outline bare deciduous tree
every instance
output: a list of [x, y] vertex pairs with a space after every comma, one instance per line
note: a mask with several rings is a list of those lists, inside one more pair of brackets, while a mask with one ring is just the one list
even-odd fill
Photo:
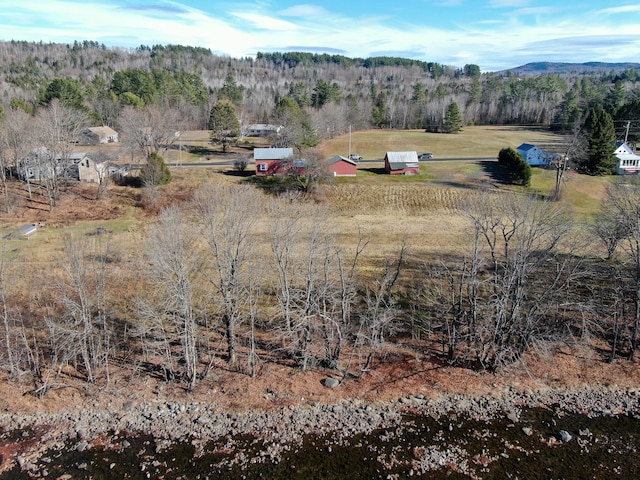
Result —
[[118, 125], [126, 146], [131, 150], [132, 156], [137, 152], [142, 154], [145, 159], [152, 153], [160, 155], [179, 139], [181, 128], [181, 121], [176, 111], [171, 108], [164, 108], [159, 105], [150, 105], [140, 109], [135, 107], [127, 106], [122, 110], [118, 119]]
[[477, 363], [484, 368], [494, 369], [516, 361], [535, 344], [552, 338], [559, 330], [549, 315], [560, 303], [569, 303], [566, 292], [567, 286], [579, 271], [571, 246], [565, 244], [566, 252], [559, 251], [560, 242], [568, 238], [571, 225], [562, 211], [551, 203], [514, 195], [484, 195], [469, 203], [466, 212], [473, 228], [471, 254], [455, 268], [448, 268], [451, 323], [444, 323], [448, 330], [444, 336], [450, 340], [448, 358], [452, 361], [458, 358], [457, 346], [463, 347], [463, 353], [470, 352]]
[[55, 206], [59, 196], [59, 190], [61, 185], [77, 167], [73, 162], [71, 158], [75, 145], [82, 130], [88, 123], [88, 117], [84, 112], [65, 105], [55, 98], [36, 117], [37, 141], [42, 150], [42, 155], [38, 155], [37, 159], [41, 162], [38, 166], [40, 179], [46, 188], [50, 203], [50, 209]]
[[[198, 378], [198, 368], [199, 358], [197, 345], [198, 337], [194, 298], [196, 288], [195, 280], [202, 264], [202, 256], [199, 249], [197, 237], [192, 227], [185, 219], [185, 212], [176, 207], [169, 207], [161, 212], [158, 223], [154, 224], [149, 231], [146, 254], [149, 261], [149, 269], [148, 276], [150, 284], [154, 287], [156, 304], [151, 307], [145, 306], [143, 310], [144, 316], [149, 325], [148, 333], [160, 341], [168, 364], [164, 368], [172, 369], [170, 346], [172, 340], [179, 341], [181, 346], [181, 357], [184, 363], [184, 376], [189, 384], [189, 390], [194, 388]], [[172, 375], [167, 373], [168, 379]]]
[[34, 141], [32, 133], [33, 118], [21, 109], [8, 109], [5, 115], [4, 122], [0, 123], [1, 128], [0, 135], [2, 150], [0, 157], [2, 161], [0, 176], [3, 183], [5, 195], [5, 211], [9, 212], [10, 208], [10, 199], [8, 193], [6, 182], [6, 172], [10, 171], [14, 168], [19, 175], [26, 179], [30, 199], [31, 197], [31, 187], [30, 180], [25, 171], [26, 165], [20, 163], [34, 147]]
[[372, 364], [376, 354], [384, 345], [386, 336], [393, 328], [393, 324], [397, 317], [398, 310], [394, 293], [394, 288], [401, 272], [406, 254], [406, 238], [404, 238], [401, 248], [396, 257], [388, 259], [385, 263], [382, 275], [374, 280], [372, 284], [366, 289], [366, 306], [361, 316], [357, 342], [358, 350], [363, 349], [367, 352], [361, 368], [361, 374], [367, 373]]
[[629, 342], [629, 355], [631, 359], [635, 358], [638, 347], [638, 337], [640, 333], [640, 182], [634, 177], [622, 177], [608, 186], [606, 199], [602, 203], [599, 225], [597, 229], [600, 238], [606, 241], [607, 249], [610, 257], [615, 251], [617, 246], [620, 246], [625, 258], [623, 260], [627, 265], [632, 273], [634, 295], [632, 300], [635, 305], [631, 323]]
[[252, 187], [243, 187], [232, 185], [211, 185], [199, 191], [194, 202], [202, 224], [202, 231], [209, 250], [209, 257], [207, 278], [213, 287], [221, 305], [223, 321], [226, 332], [228, 362], [232, 365], [237, 364], [237, 329], [242, 320], [251, 312], [251, 298], [249, 294], [252, 272], [251, 266], [256, 260], [254, 254], [255, 243], [251, 239], [253, 226], [263, 210], [263, 198], [261, 193]]
[[[106, 246], [98, 239], [95, 245], [76, 240], [69, 235], [65, 239], [65, 258], [62, 264], [63, 276], [57, 284], [56, 293], [60, 303], [59, 308], [53, 309], [47, 316], [45, 320], [48, 327], [51, 346], [51, 369], [54, 379], [58, 378], [63, 369], [72, 364], [84, 377], [87, 382], [92, 383], [96, 382], [100, 373], [104, 375], [107, 385], [109, 380], [109, 363], [111, 331], [107, 309], [106, 293], [107, 281], [105, 266]], [[52, 385], [46, 380], [40, 388], [45, 393]]]

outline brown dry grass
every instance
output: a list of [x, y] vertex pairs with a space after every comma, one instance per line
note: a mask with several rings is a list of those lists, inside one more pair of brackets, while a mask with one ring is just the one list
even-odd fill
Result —
[[[495, 376], [443, 365], [413, 344], [391, 345], [386, 357], [364, 378], [350, 380], [336, 390], [325, 389], [320, 382], [328, 373], [320, 369], [303, 373], [289, 366], [265, 361], [256, 379], [226, 370], [221, 363], [210, 381], [202, 382], [193, 393], [185, 393], [179, 385], [165, 385], [162, 394], [155, 393], [160, 381], [131, 371], [114, 372], [110, 388], [96, 396], [97, 391], [88, 386], [53, 391], [41, 402], [30, 396], [23, 397], [24, 389], [0, 380], [0, 407], [10, 411], [54, 410], [72, 405], [85, 408], [96, 402], [116, 404], [133, 391], [139, 400], [168, 399], [191, 401], [215, 401], [225, 408], [245, 408], [303, 404], [309, 402], [334, 402], [346, 398], [359, 398], [371, 401], [389, 400], [410, 394], [439, 395], [443, 393], [491, 394], [508, 384], [521, 389], [596, 383], [637, 385], [640, 375], [637, 365], [623, 361], [609, 366], [590, 349], [587, 356], [583, 350], [564, 347], [560, 355], [530, 359], [527, 368], [517, 367]], [[472, 195], [485, 190], [499, 192], [506, 189], [476, 164], [461, 162], [426, 162], [424, 175], [398, 178], [368, 173], [325, 186], [318, 198], [333, 214], [333, 224], [346, 248], [355, 246], [359, 229], [371, 236], [371, 246], [366, 254], [366, 264], [377, 264], [396, 253], [404, 237], [414, 258], [459, 252], [466, 242], [467, 223], [459, 207]], [[66, 232], [88, 233], [100, 226], [112, 231], [112, 241], [122, 250], [133, 256], [142, 237], [141, 232], [162, 206], [186, 201], [199, 186], [207, 182], [240, 182], [242, 177], [225, 174], [228, 168], [172, 168], [174, 181], [162, 189], [162, 200], [151, 211], [139, 208], [140, 191], [112, 186], [107, 196], [99, 201], [95, 200], [96, 186], [76, 185], [63, 194], [58, 207], [49, 212], [43, 197], [28, 201], [23, 190], [16, 188], [16, 209], [0, 218], [1, 233], [5, 234], [27, 222], [42, 222], [48, 225], [27, 241], [9, 240], [9, 254], [19, 261], [21, 282], [60, 255], [62, 234]], [[575, 175], [567, 175], [564, 203], [585, 219], [593, 212], [604, 192], [605, 179]], [[367, 148], [351, 148], [366, 156], [374, 156], [387, 149], [396, 149], [414, 135], [417, 139], [410, 149], [439, 152], [432, 134], [387, 131], [389, 139], [366, 142]], [[473, 155], [483, 155], [505, 142], [535, 141], [527, 133], [517, 129], [468, 128], [464, 131], [474, 130], [476, 139], [467, 138], [475, 146]], [[553, 172], [536, 169], [532, 189], [544, 192], [553, 184]], [[125, 256], [117, 267], [122, 289], [126, 291], [135, 272], [127, 271], [131, 258]], [[342, 150], [346, 138], [324, 145], [325, 152]], [[22, 291], [25, 299], [38, 287], [25, 282]], [[490, 130], [498, 136], [494, 140], [482, 139]], [[276, 389], [279, 395], [265, 395]]]

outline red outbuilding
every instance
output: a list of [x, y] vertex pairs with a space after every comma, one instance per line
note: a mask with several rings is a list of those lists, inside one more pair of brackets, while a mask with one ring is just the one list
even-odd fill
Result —
[[387, 152], [384, 159], [386, 173], [393, 174], [416, 175], [420, 173], [420, 167], [417, 152], [413, 151], [407, 151], [403, 152]]
[[357, 168], [357, 162], [348, 158], [342, 156], [338, 155], [331, 158], [328, 162], [328, 167], [330, 172], [335, 176], [356, 176]]

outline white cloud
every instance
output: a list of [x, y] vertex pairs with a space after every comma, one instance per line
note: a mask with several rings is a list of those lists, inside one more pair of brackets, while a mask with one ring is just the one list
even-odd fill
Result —
[[297, 29], [297, 25], [291, 22], [260, 14], [247, 12], [233, 12], [232, 14], [237, 17], [251, 22], [252, 26], [257, 28], [276, 31], [288, 31]]
[[321, 6], [305, 4], [306, 5], [299, 5], [293, 6], [282, 10], [281, 9], [279, 13], [284, 16], [306, 18], [315, 18], [327, 16], [329, 12]]
[[598, 14], [607, 15], [617, 14], [636, 13], [640, 13], [640, 5], [630, 5], [608, 8], [598, 10]]

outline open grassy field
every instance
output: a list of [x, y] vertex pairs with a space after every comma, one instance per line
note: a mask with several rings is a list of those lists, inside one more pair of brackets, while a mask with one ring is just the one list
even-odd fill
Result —
[[328, 156], [340, 155], [347, 156], [349, 152], [349, 141], [351, 145], [351, 153], [358, 153], [366, 159], [382, 159], [387, 151], [415, 151], [419, 153], [432, 152], [436, 158], [471, 157], [491, 157], [496, 158], [501, 148], [508, 147], [516, 148], [523, 143], [543, 144], [547, 145], [556, 143], [562, 139], [547, 129], [515, 126], [467, 126], [458, 134], [427, 133], [422, 130], [394, 130], [376, 129], [354, 132], [350, 135], [345, 134], [322, 143], [320, 148]]
[[[392, 176], [383, 174], [379, 163], [360, 163], [357, 177], [339, 178], [322, 188], [318, 200], [332, 212], [334, 226], [347, 244], [354, 243], [359, 226], [366, 228], [375, 240], [375, 257], [394, 250], [404, 236], [415, 250], [427, 253], [455, 251], [465, 244], [468, 227], [462, 208], [474, 196], [486, 191], [498, 193], [511, 189], [522, 193], [531, 192], [544, 196], [551, 191], [555, 183], [555, 170], [534, 168], [531, 187], [526, 189], [503, 184], [495, 174], [495, 162], [455, 161], [421, 161], [422, 174], [415, 176]], [[62, 233], [89, 233], [99, 227], [106, 228], [119, 238], [118, 243], [125, 246], [132, 239], [131, 232], [139, 232], [155, 215], [139, 207], [140, 191], [114, 186], [105, 199], [95, 200], [92, 191], [96, 186], [86, 185], [76, 198], [65, 199], [51, 212], [31, 205], [0, 218], [0, 229], [4, 235], [26, 222], [44, 222], [49, 226], [27, 241], [11, 241], [10, 249], [15, 255], [20, 252], [34, 261], [46, 261], [47, 252], [59, 252]], [[541, 142], [548, 144], [558, 139], [548, 131], [501, 127], [466, 127], [459, 135], [430, 134], [419, 131], [372, 130], [352, 133], [352, 149], [368, 158], [381, 158], [386, 150], [401, 150], [432, 151], [438, 158], [475, 156], [492, 157], [505, 146], [515, 147], [524, 142]], [[584, 176], [569, 170], [563, 181], [563, 198], [559, 204], [573, 212], [575, 220], [586, 222], [597, 211], [609, 178]], [[231, 166], [213, 166], [209, 167], [172, 167], [174, 182], [162, 188], [165, 204], [182, 202], [190, 196], [192, 191], [204, 182], [242, 182], [245, 177], [234, 175]], [[326, 155], [347, 154], [349, 137], [345, 135], [325, 142], [320, 147]], [[205, 148], [206, 132], [188, 132], [184, 141]]]

